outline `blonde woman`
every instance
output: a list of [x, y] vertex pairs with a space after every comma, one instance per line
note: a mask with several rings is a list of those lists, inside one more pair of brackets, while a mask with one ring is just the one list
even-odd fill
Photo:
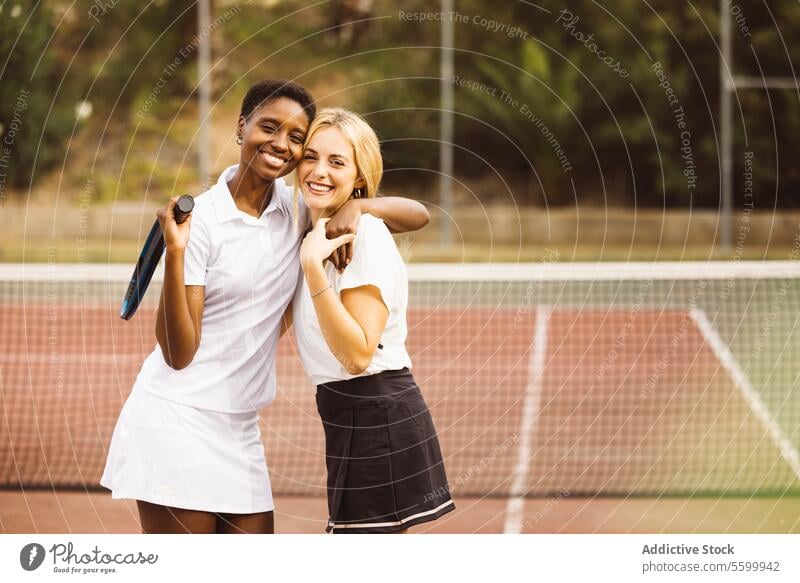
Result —
[[[381, 219], [362, 215], [356, 235], [347, 234], [333, 240], [326, 239], [326, 222], [348, 199], [374, 199], [383, 172], [378, 139], [367, 123], [354, 113], [339, 108], [320, 111], [309, 129], [297, 173], [297, 184], [314, 226], [302, 243], [300, 258], [304, 276], [294, 296], [292, 311], [299, 355], [306, 371], [317, 388], [317, 405], [325, 431], [329, 517], [327, 531], [337, 533], [381, 533], [404, 532], [411, 526], [436, 519], [453, 509], [437, 436], [427, 407], [410, 371], [411, 362], [405, 347], [408, 287], [405, 266], [388, 228]], [[341, 274], [326, 260], [338, 247], [354, 241], [353, 258]]]

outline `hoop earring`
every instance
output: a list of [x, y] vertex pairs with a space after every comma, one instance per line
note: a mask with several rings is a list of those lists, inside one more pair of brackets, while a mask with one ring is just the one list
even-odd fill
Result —
[[236, 142], [238, 145], [242, 145], [243, 141], [242, 137], [240, 136], [237, 137], [237, 142]]

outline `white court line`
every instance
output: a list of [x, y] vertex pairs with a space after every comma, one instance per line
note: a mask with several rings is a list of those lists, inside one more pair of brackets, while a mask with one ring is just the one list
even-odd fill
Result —
[[765, 427], [784, 458], [796, 476], [800, 479], [800, 455], [791, 442], [784, 434], [779, 425], [772, 416], [763, 400], [755, 389], [733, 353], [709, 320], [704, 310], [695, 308], [689, 311], [690, 315], [700, 330], [705, 340], [711, 347], [721, 365], [731, 377], [755, 416]]
[[529, 365], [529, 374], [518, 433], [520, 441], [505, 513], [504, 533], [516, 534], [521, 532], [525, 489], [532, 453], [533, 429], [538, 416], [541, 398], [542, 382], [546, 358], [548, 325], [552, 309], [548, 306], [538, 306], [536, 313], [536, 319], [532, 350]]

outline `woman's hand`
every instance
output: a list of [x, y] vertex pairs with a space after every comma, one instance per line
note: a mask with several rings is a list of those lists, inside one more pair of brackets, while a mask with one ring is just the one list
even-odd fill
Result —
[[304, 270], [309, 266], [317, 265], [321, 266], [324, 261], [335, 251], [343, 245], [351, 243], [354, 239], [355, 235], [351, 233], [345, 234], [333, 239], [328, 239], [326, 235], [326, 225], [330, 219], [328, 218], [320, 218], [312, 230], [306, 235], [301, 247], [300, 254], [301, 264]]
[[[359, 201], [355, 199], [350, 199], [338, 209], [326, 226], [326, 233], [329, 238], [335, 238], [347, 234], [355, 234], [357, 230], [363, 211]], [[352, 243], [348, 243], [336, 249], [333, 253], [330, 258], [336, 269], [340, 272], [347, 266], [352, 258], [353, 250]]]
[[189, 239], [190, 224], [192, 215], [190, 213], [182, 224], [178, 224], [175, 220], [174, 213], [174, 209], [179, 197], [171, 197], [170, 203], [165, 207], [157, 211], [158, 220], [164, 237], [167, 250], [181, 250], [185, 249], [188, 243]]

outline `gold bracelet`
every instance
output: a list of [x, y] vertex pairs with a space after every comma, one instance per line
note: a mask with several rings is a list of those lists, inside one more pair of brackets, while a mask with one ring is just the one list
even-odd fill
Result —
[[329, 285], [322, 289], [312, 294], [311, 293], [311, 298], [315, 298], [317, 296], [321, 294], [328, 289], [332, 288], [331, 287], [330, 283]]

